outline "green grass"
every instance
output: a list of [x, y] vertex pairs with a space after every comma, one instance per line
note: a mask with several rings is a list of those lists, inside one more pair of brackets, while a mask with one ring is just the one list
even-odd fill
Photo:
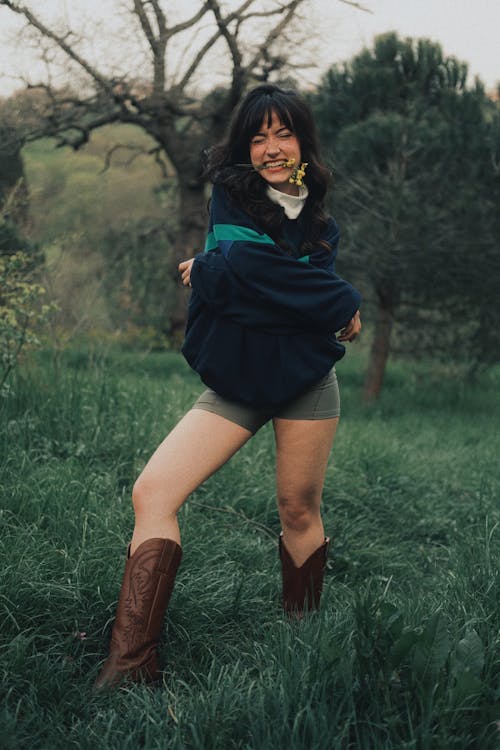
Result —
[[91, 688], [105, 653], [133, 518], [129, 497], [133, 481], [155, 446], [196, 398], [200, 385], [178, 354], [137, 355], [115, 352], [100, 356], [83, 351], [66, 352], [61, 368], [55, 369], [49, 352], [39, 355], [12, 384], [12, 392], [0, 402], [1, 507], [0, 584], [2, 694], [0, 724], [1, 748], [117, 748], [246, 748], [328, 749], [333, 748], [494, 748], [499, 746], [500, 696], [500, 540], [498, 404], [499, 371], [492, 371], [473, 389], [453, 377], [402, 364], [391, 364], [381, 402], [369, 408], [359, 400], [362, 363], [354, 351], [339, 366], [343, 412], [324, 491], [324, 521], [333, 541], [321, 614], [299, 623], [287, 622], [279, 608], [280, 582], [276, 543], [279, 526], [275, 508], [272, 428], [266, 427], [186, 502], [181, 512], [184, 556], [166, 622], [161, 650], [166, 669], [161, 688], [131, 687], [109, 695], [93, 695]]

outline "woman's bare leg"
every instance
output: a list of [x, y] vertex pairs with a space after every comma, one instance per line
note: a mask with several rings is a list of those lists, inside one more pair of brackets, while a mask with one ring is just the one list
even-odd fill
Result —
[[253, 435], [250, 431], [216, 414], [197, 408], [188, 412], [162, 442], [150, 459], [134, 485], [133, 502], [135, 513], [135, 525], [131, 545], [131, 555], [144, 540], [155, 537], [172, 539], [180, 545], [180, 534], [177, 518], [177, 512], [188, 496], [231, 457]]
[[278, 507], [285, 545], [297, 567], [301, 566], [315, 550], [324, 543], [324, 530], [320, 512], [320, 507], [326, 469], [338, 422], [338, 418], [319, 420], [297, 420], [273, 419], [276, 443], [276, 472]]

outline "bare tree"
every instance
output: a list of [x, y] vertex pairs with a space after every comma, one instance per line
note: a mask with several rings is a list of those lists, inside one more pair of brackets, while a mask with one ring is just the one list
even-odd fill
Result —
[[[243, 0], [230, 12], [220, 0], [200, 0], [199, 8], [190, 18], [171, 23], [168, 3], [157, 0], [126, 0], [134, 24], [128, 28], [129, 39], [140, 40], [146, 50], [149, 68], [146, 81], [127, 72], [109, 73], [104, 62], [95, 63], [82, 41], [73, 30], [48, 24], [26, 4], [12, 0], [0, 0], [0, 6], [22, 17], [39, 42], [41, 55], [45, 56], [47, 76], [42, 83], [29, 82], [29, 87], [44, 90], [45, 108], [38, 125], [25, 135], [27, 141], [46, 135], [56, 138], [58, 145], [77, 149], [88, 141], [93, 130], [110, 123], [129, 123], [140, 127], [154, 139], [156, 145], [150, 152], [160, 164], [167, 164], [177, 177], [179, 200], [178, 226], [172, 260], [174, 273], [178, 262], [200, 250], [206, 223], [204, 188], [201, 165], [202, 148], [221, 138], [230, 113], [250, 83], [265, 80], [286, 65], [284, 34], [293, 28], [299, 8], [307, 0]], [[205, 66], [214, 50], [225, 60], [226, 80], [208, 94], [197, 93], [200, 70]], [[73, 88], [56, 86], [50, 81], [55, 54], [62, 55], [68, 66], [82, 74], [82, 84], [76, 94]], [[186, 296], [182, 287], [178, 286], [177, 298], [173, 307], [171, 334], [178, 341], [184, 327]], [[181, 41], [185, 46], [181, 64], [176, 71], [170, 64], [167, 52]], [[191, 43], [185, 36], [191, 32]]]

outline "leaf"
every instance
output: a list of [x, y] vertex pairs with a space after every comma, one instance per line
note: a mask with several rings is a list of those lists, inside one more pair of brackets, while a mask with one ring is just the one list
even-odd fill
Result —
[[463, 671], [458, 675], [455, 683], [451, 691], [451, 695], [452, 699], [455, 704], [460, 704], [466, 701], [470, 702], [471, 698], [480, 694], [482, 690], [483, 684], [479, 677], [473, 674], [469, 671]]
[[455, 660], [454, 669], [459, 670], [466, 670], [475, 676], [480, 676], [484, 666], [484, 648], [481, 640], [476, 631], [472, 629], [465, 634], [464, 638], [459, 641], [454, 654]]
[[378, 608], [378, 612], [377, 613], [384, 627], [384, 630], [394, 639], [398, 638], [402, 631], [403, 627], [403, 616], [400, 610], [394, 605], [388, 602], [382, 602]]
[[401, 665], [420, 638], [420, 633], [415, 630], [408, 630], [401, 635], [394, 644], [390, 653], [390, 662], [392, 669], [394, 669]]
[[446, 623], [444, 617], [439, 613], [435, 613], [429, 620], [416, 645], [415, 650], [413, 664], [418, 677], [423, 680], [427, 679], [436, 674], [445, 663], [449, 653], [450, 647]]

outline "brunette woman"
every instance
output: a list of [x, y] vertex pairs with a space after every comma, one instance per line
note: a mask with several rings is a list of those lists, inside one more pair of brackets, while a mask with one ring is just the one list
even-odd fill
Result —
[[182, 352], [208, 388], [158, 447], [132, 489], [135, 520], [108, 657], [96, 683], [97, 687], [114, 685], [122, 679], [154, 681], [160, 676], [156, 651], [164, 617], [182, 554], [177, 512], [189, 495], [220, 467], [268, 421], [272, 421], [276, 443], [276, 474], [278, 509], [282, 530], [278, 541], [282, 572], [282, 599], [284, 610], [295, 617], [319, 606], [329, 540], [324, 531], [320, 507], [326, 468], [340, 413], [339, 393], [334, 364], [345, 352], [342, 342], [352, 341], [360, 331], [359, 293], [333, 271], [339, 235], [335, 221], [324, 212], [324, 201], [330, 174], [320, 160], [313, 118], [307, 105], [297, 93], [266, 84], [251, 90], [234, 113], [226, 143], [209, 151], [208, 175], [213, 183], [208, 232], [205, 251], [179, 265], [184, 285], [192, 287], [186, 336]]

